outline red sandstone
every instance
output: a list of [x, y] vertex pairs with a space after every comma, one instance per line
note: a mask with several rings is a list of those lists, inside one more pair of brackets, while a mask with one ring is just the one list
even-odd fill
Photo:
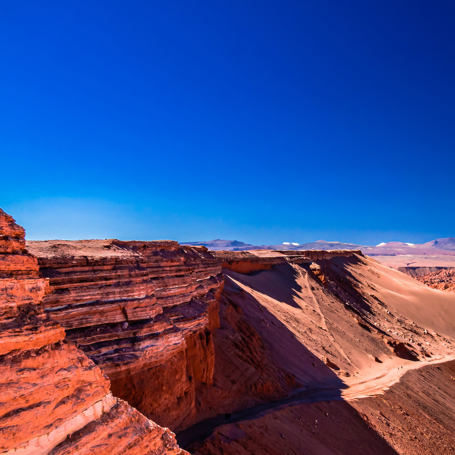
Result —
[[159, 453], [178, 454], [183, 453], [176, 443], [173, 434], [151, 422], [127, 404], [111, 396], [109, 381], [86, 355], [74, 345], [64, 340], [65, 330], [43, 312], [41, 301], [49, 290], [48, 279], [38, 278], [38, 268], [36, 259], [25, 251], [24, 230], [8, 215], [0, 210], [0, 233], [1, 241], [0, 266], [0, 366], [0, 451], [8, 455], [17, 454], [31, 455], [48, 454], [146, 454]]

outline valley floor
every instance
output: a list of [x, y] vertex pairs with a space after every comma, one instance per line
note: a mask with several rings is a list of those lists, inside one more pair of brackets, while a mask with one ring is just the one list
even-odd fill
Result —
[[[356, 398], [353, 392], [348, 400], [342, 400], [334, 390], [313, 390], [283, 401], [232, 414], [230, 423], [223, 423], [219, 417], [219, 426], [213, 428], [214, 421], [210, 422], [212, 433], [204, 442], [186, 446], [190, 433], [201, 429], [203, 422], [177, 436], [179, 443], [195, 454], [293, 454], [297, 455], [392, 454], [412, 455], [417, 454], [455, 454], [455, 396], [453, 392], [455, 385], [455, 361], [440, 362], [425, 364], [422, 368], [407, 370], [403, 377], [388, 390], [371, 397]], [[203, 434], [199, 430], [198, 437]]]

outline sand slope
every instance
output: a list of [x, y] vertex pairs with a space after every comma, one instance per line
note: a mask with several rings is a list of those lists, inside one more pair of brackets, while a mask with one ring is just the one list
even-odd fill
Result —
[[332, 366], [332, 370], [348, 384], [353, 382], [356, 378], [378, 376], [411, 360], [398, 357], [394, 351], [394, 344], [404, 343], [403, 351], [410, 350], [421, 360], [453, 354], [455, 346], [450, 338], [455, 333], [455, 295], [430, 289], [404, 274], [384, 266], [371, 258], [356, 256], [351, 258], [340, 257], [318, 262], [320, 278], [311, 270], [311, 264], [288, 264], [275, 266], [271, 269], [247, 275], [228, 272], [232, 285], [227, 284], [227, 292], [232, 292], [233, 287], [238, 286], [283, 324], [282, 330], [275, 328], [275, 334], [268, 333], [267, 321], [257, 314], [255, 327], [264, 339], [270, 343], [270, 348], [284, 365], [304, 383], [308, 381], [307, 365], [297, 362], [286, 340], [289, 332], [301, 344], [317, 357]]
[[[455, 295], [431, 289], [400, 272], [391, 269], [370, 258], [355, 254], [350, 257], [338, 257], [317, 261], [293, 260], [264, 270], [246, 274], [226, 270], [227, 277], [221, 308], [222, 327], [215, 337], [218, 362], [215, 373], [215, 387], [225, 388], [231, 382], [238, 397], [225, 408], [220, 405], [218, 415], [224, 409], [239, 410], [238, 423], [219, 427], [223, 422], [216, 423], [215, 439], [211, 438], [206, 446], [199, 446], [195, 453], [280, 453], [281, 442], [286, 445], [286, 453], [396, 453], [386, 441], [368, 432], [369, 423], [352, 407], [358, 398], [381, 395], [398, 386], [403, 377], [424, 367], [448, 362], [455, 357], [454, 329], [455, 315]], [[336, 401], [337, 413], [321, 439], [308, 442], [308, 438], [320, 428], [310, 420], [327, 406], [322, 404], [303, 404], [297, 399], [276, 409], [274, 404], [264, 415], [255, 415], [254, 406], [271, 398], [265, 392], [276, 385], [276, 399], [282, 401], [287, 394], [309, 393], [308, 399]], [[347, 451], [352, 440], [352, 431], [362, 443], [354, 450]], [[229, 403], [229, 399], [221, 393], [219, 403]], [[302, 441], [307, 441], [307, 451], [299, 451]], [[244, 422], [241, 412], [247, 412], [249, 416]], [[343, 423], [338, 429], [333, 428], [334, 422]], [[282, 421], [281, 431], [277, 429], [278, 421]], [[249, 393], [249, 400], [240, 397]], [[285, 441], [276, 441], [282, 434]], [[231, 442], [242, 440], [240, 446]], [[327, 448], [326, 440], [333, 440]], [[285, 431], [286, 425], [294, 429]]]

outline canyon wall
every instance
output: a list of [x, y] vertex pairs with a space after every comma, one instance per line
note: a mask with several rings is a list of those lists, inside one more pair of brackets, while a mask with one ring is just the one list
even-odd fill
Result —
[[27, 242], [28, 249], [38, 258], [41, 275], [49, 280], [53, 291], [42, 300], [45, 311], [66, 330], [66, 338], [76, 343], [86, 354], [109, 377], [113, 394], [123, 399], [159, 424], [176, 429], [189, 424], [196, 418], [196, 406], [199, 392], [212, 384], [215, 358], [212, 334], [218, 326], [218, 304], [223, 284], [220, 261], [204, 248], [185, 247], [171, 241], [141, 242], [124, 242], [115, 240]]
[[222, 409], [232, 409], [252, 395], [262, 399], [285, 395], [292, 389], [294, 381], [287, 371], [274, 367], [268, 382], [264, 383], [268, 366], [261, 367], [262, 380], [236, 388], [240, 393], [232, 393], [230, 359], [225, 356], [221, 346], [218, 350], [217, 384], [213, 387], [215, 370], [215, 354], [214, 335], [219, 324], [219, 304], [224, 282], [221, 267], [234, 268], [245, 273], [292, 262], [305, 263], [340, 256], [353, 256], [356, 252], [335, 251], [269, 252], [239, 253], [209, 252], [206, 248], [182, 246], [172, 241], [138, 242], [126, 242], [115, 240], [89, 240], [85, 241], [60, 241], [28, 242], [27, 247], [38, 259], [41, 276], [49, 279], [53, 291], [42, 300], [45, 311], [66, 330], [66, 339], [75, 342], [85, 353], [109, 377], [113, 396], [120, 397], [157, 423], [178, 431]]
[[117, 454], [183, 454], [171, 432], [153, 423], [123, 401], [113, 397], [109, 381], [90, 359], [72, 343], [66, 342], [64, 329], [43, 311], [42, 300], [50, 291], [48, 280], [40, 277], [37, 260], [25, 250], [24, 229], [16, 224], [14, 219], [0, 210], [0, 453], [11, 455], [37, 455], [44, 454], [61, 455], [78, 454], [82, 455]]
[[[24, 230], [0, 210], [0, 453], [11, 455], [46, 454], [183, 454], [171, 432], [148, 419], [180, 431], [178, 438], [187, 446], [208, 436], [206, 425], [226, 412], [243, 422], [241, 432], [230, 427], [219, 437], [215, 427], [216, 448], [201, 444], [199, 453], [231, 453], [223, 446], [229, 445], [234, 454], [240, 447], [252, 453], [279, 453], [283, 446], [276, 437], [287, 441], [289, 453], [300, 453], [302, 441], [293, 441], [293, 432], [273, 427], [277, 414], [262, 427], [269, 439], [257, 432], [254, 422], [276, 400], [288, 405], [303, 390], [330, 391], [330, 400], [354, 399], [388, 385], [381, 379], [416, 364], [455, 355], [453, 337], [454, 293], [436, 292], [356, 251], [285, 251], [209, 252], [206, 248], [184, 246], [172, 241], [126, 242], [115, 240], [24, 242]], [[334, 441], [354, 428], [362, 433], [365, 445], [377, 444], [375, 453], [388, 453], [382, 426], [368, 438], [369, 428], [359, 407], [342, 404], [337, 419], [348, 419], [344, 430], [334, 435]], [[307, 435], [318, 429], [321, 409], [328, 418], [330, 403], [298, 407], [298, 412], [282, 410], [285, 425], [288, 413], [297, 426], [314, 421]], [[414, 274], [426, 276], [441, 270], [425, 270]], [[254, 425], [250, 429], [240, 417], [244, 416]], [[345, 437], [348, 448], [352, 439]], [[271, 448], [262, 447], [269, 440]]]

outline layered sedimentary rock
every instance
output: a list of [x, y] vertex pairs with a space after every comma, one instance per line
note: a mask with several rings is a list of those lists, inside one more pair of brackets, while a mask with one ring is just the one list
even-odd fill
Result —
[[51, 242], [28, 242], [28, 248], [38, 257], [41, 275], [49, 279], [53, 290], [43, 301], [45, 311], [65, 328], [67, 339], [75, 342], [110, 378], [114, 395], [123, 399], [157, 422], [175, 429], [188, 424], [196, 418], [196, 405], [198, 390], [212, 384], [215, 358], [212, 332], [218, 325], [218, 304], [223, 282], [220, 262], [205, 248], [184, 247], [173, 241], [139, 242], [125, 242], [114, 240], [105, 241]]
[[455, 292], [455, 267], [402, 267], [397, 270], [399, 270], [413, 277], [422, 283], [434, 289]]
[[108, 380], [91, 360], [73, 344], [66, 342], [64, 329], [43, 311], [41, 301], [49, 291], [48, 280], [39, 277], [37, 259], [25, 251], [24, 231], [12, 218], [0, 210], [0, 453], [20, 455], [36, 455], [50, 453], [54, 455], [81, 454], [182, 454], [171, 432], [153, 423], [123, 401], [113, 397]]

